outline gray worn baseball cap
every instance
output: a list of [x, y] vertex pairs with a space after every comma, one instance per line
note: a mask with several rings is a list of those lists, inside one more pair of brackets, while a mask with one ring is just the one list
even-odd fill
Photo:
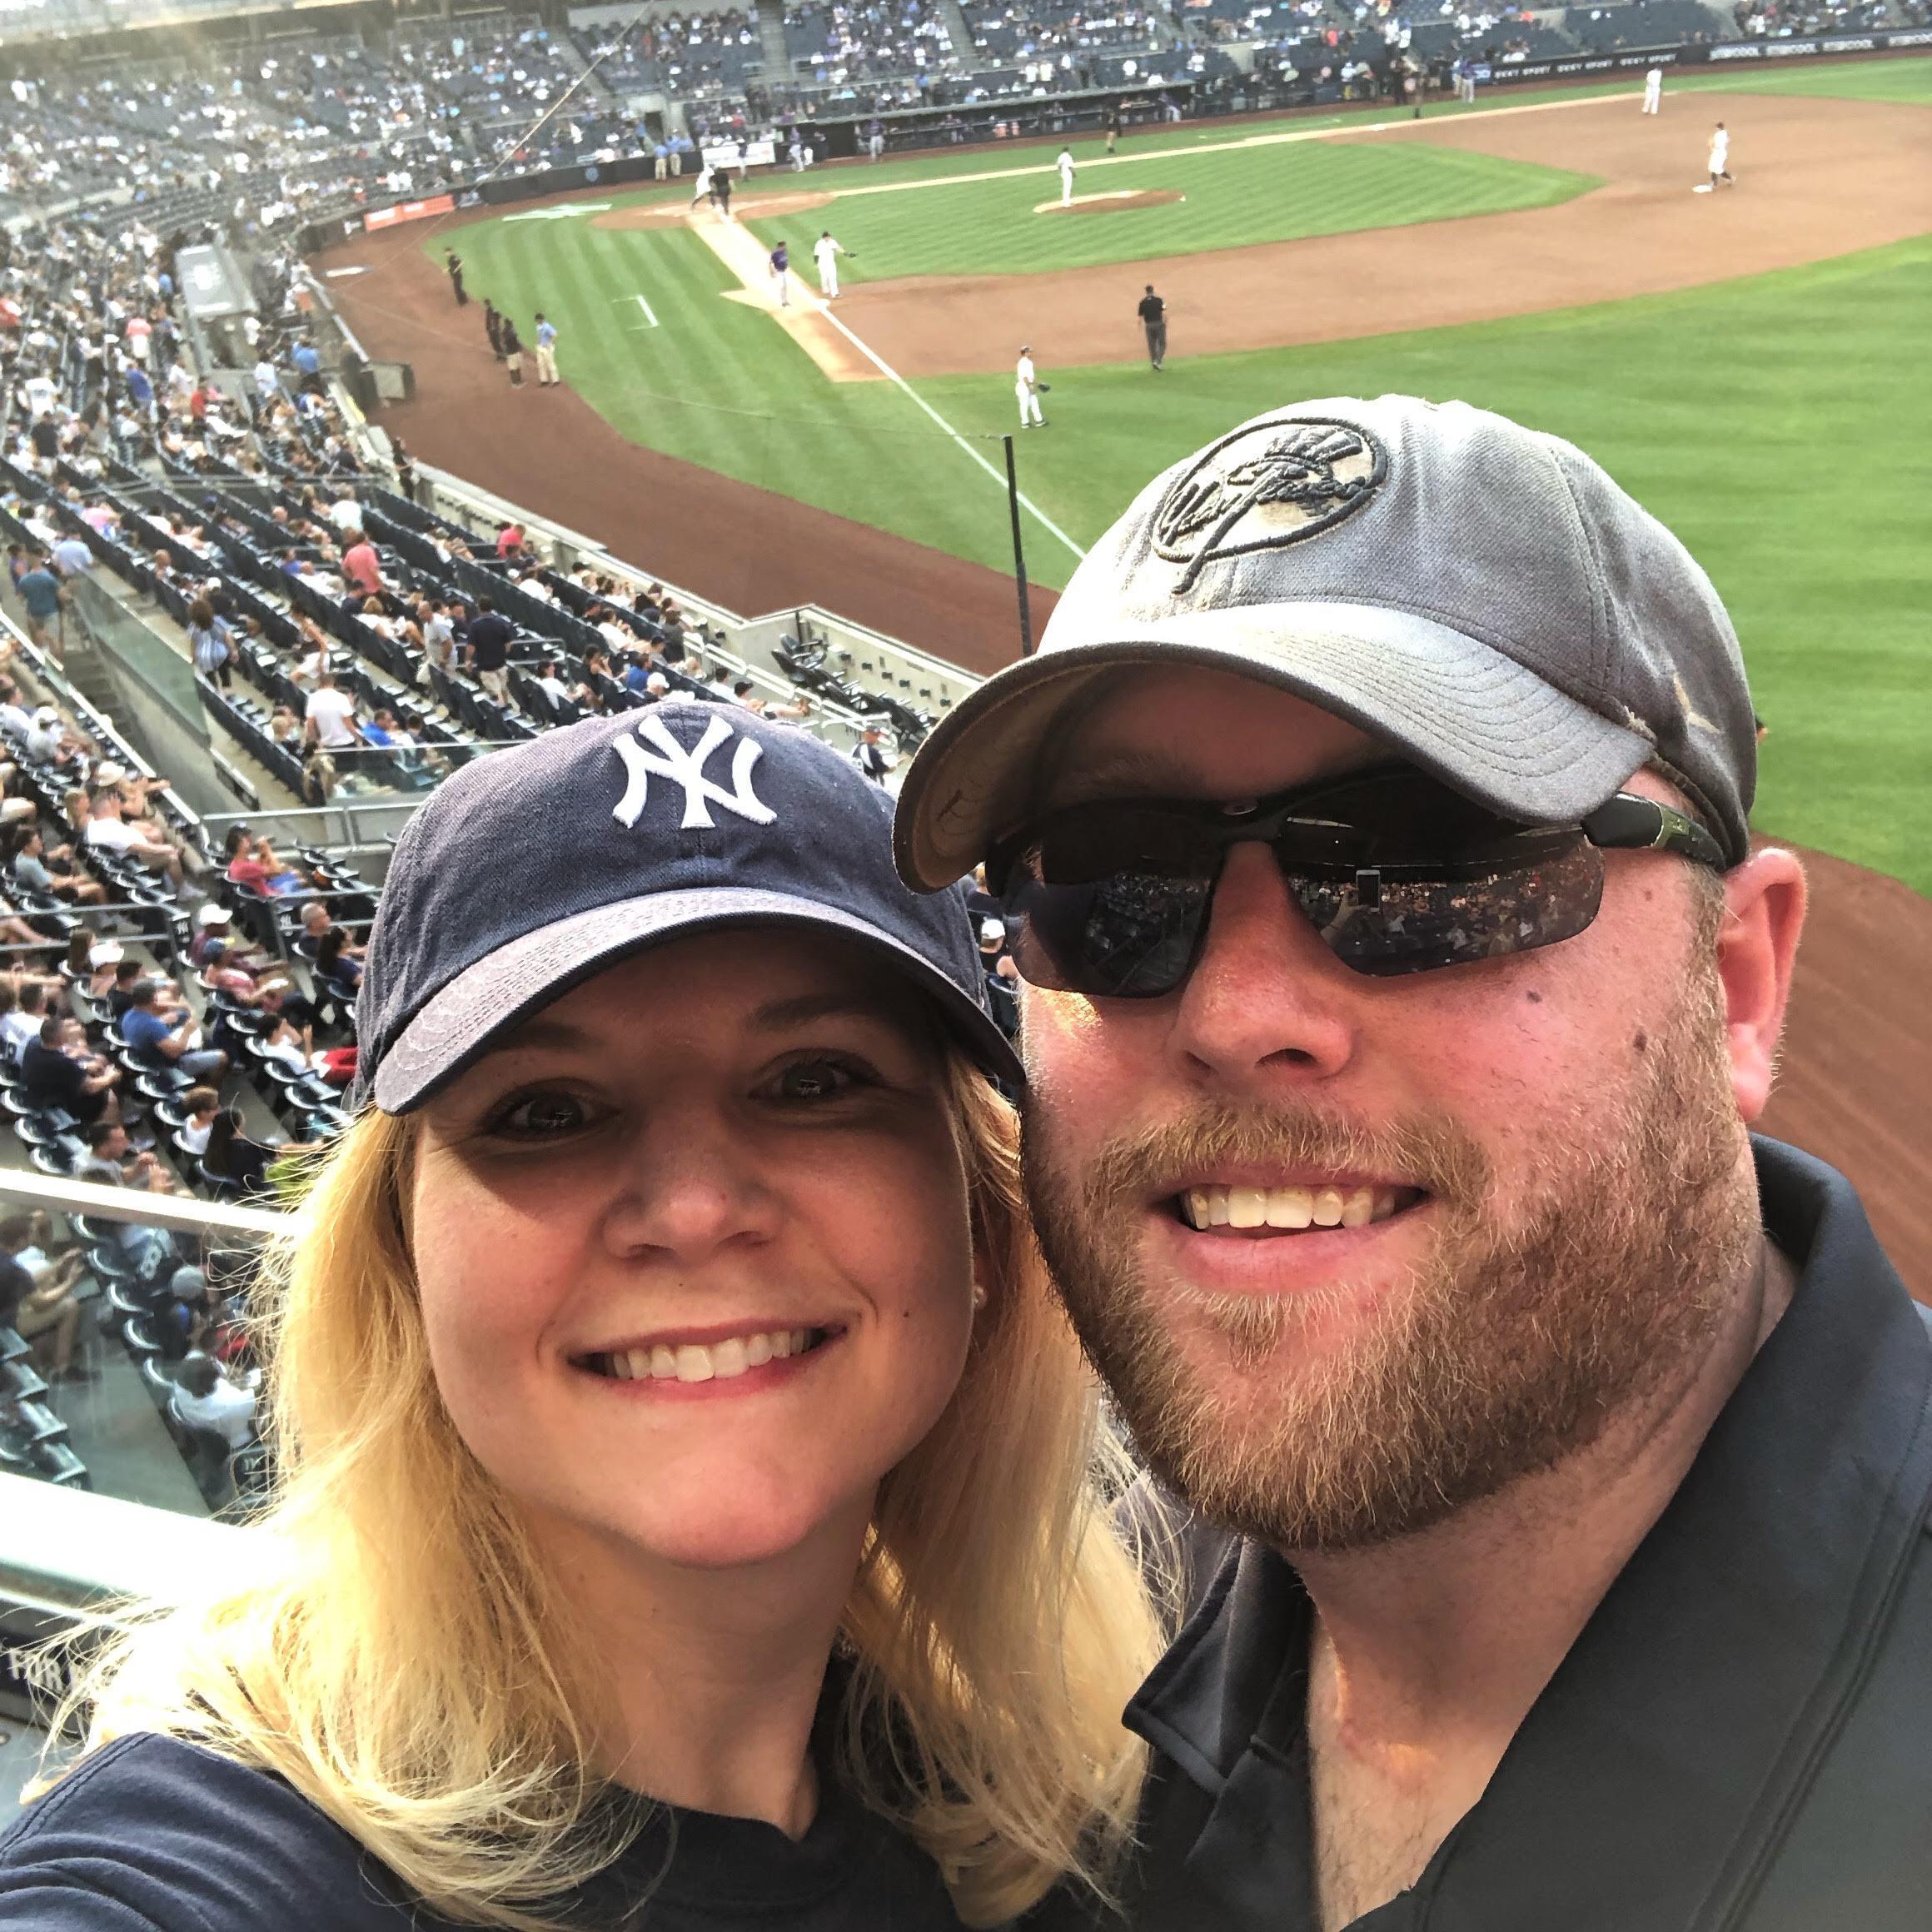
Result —
[[751, 925], [825, 930], [867, 952], [925, 996], [948, 1030], [987, 1072], [1017, 1084], [1024, 1074], [988, 1008], [984, 970], [963, 890], [924, 899], [907, 889], [892, 869], [889, 799], [853, 762], [809, 734], [734, 705], [679, 701], [585, 720], [466, 765], [436, 789], [399, 839], [371, 934], [359, 996], [357, 1096], [395, 1115], [416, 1109], [524, 1019], [625, 956], [700, 931]]
[[1252, 676], [1351, 721], [1473, 799], [1526, 824], [1568, 824], [1603, 804], [1638, 768], [1650, 765], [1676, 784], [1734, 864], [1745, 856], [1756, 749], [1753, 713], [1736, 636], [1711, 582], [1679, 540], [1575, 446], [1471, 406], [1387, 396], [1312, 400], [1258, 416], [1164, 472], [1146, 488], [1075, 571], [1035, 655], [996, 674], [943, 720], [914, 757], [902, 789], [894, 844], [902, 876], [924, 890], [954, 881], [1038, 802], [1057, 744], [1111, 675], [1130, 667], [1197, 665]]

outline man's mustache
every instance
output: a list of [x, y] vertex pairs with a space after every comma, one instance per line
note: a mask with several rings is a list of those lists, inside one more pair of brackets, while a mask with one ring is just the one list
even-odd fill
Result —
[[1083, 1183], [1088, 1200], [1096, 1203], [1158, 1198], [1235, 1167], [1370, 1174], [1394, 1185], [1416, 1188], [1451, 1206], [1473, 1207], [1486, 1198], [1493, 1169], [1480, 1143], [1450, 1116], [1438, 1112], [1417, 1113], [1390, 1123], [1370, 1125], [1332, 1113], [1300, 1106], [1242, 1106], [1207, 1101], [1183, 1114], [1118, 1135], [1103, 1143], [1087, 1163]]

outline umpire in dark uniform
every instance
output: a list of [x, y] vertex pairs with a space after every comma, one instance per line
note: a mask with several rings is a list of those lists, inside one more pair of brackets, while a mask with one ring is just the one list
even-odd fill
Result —
[[457, 306], [466, 306], [469, 300], [464, 284], [464, 269], [462, 258], [451, 249], [446, 249], [446, 267]]
[[1167, 326], [1164, 302], [1151, 285], [1146, 285], [1144, 296], [1137, 309], [1143, 328], [1151, 366], [1155, 372], [1161, 371], [1167, 350]]
[[500, 331], [503, 318], [488, 297], [483, 299], [484, 318], [486, 332], [493, 356], [499, 361], [504, 360]]

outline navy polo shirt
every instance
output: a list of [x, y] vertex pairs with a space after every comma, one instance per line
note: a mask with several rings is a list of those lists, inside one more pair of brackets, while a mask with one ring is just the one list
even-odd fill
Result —
[[[1932, 1317], [1913, 1302], [1875, 1241], [1853, 1188], [1831, 1168], [1785, 1145], [1754, 1139], [1762, 1209], [1770, 1235], [1801, 1273], [1793, 1301], [1724, 1408], [1676, 1495], [1621, 1573], [1524, 1721], [1482, 1796], [1451, 1830], [1412, 1888], [1354, 1920], [1349, 1932], [1925, 1932], [1932, 1915]], [[1191, 1615], [1126, 1715], [1153, 1750], [1138, 1853], [1123, 1887], [1124, 1923], [1139, 1932], [1317, 1932], [1305, 1705], [1312, 1607], [1290, 1564], [1263, 1546], [1190, 1525]], [[1028, 1922], [1043, 1929], [1123, 1922], [1058, 1895]]]

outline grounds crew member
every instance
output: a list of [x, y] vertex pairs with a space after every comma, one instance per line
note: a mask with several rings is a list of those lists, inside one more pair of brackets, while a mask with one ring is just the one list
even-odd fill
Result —
[[535, 314], [535, 358], [540, 386], [556, 386], [560, 381], [555, 350], [558, 331], [540, 311]]
[[1746, 1132], [1766, 1104], [1805, 906], [1799, 859], [1750, 839], [1754, 720], [1737, 640], [1712, 585], [1679, 541], [1573, 446], [1467, 406], [1385, 396], [1286, 406], [1220, 439], [1153, 481], [1074, 573], [1036, 655], [998, 674], [941, 720], [907, 773], [897, 834], [902, 870], [935, 889], [985, 861], [1025, 993], [1026, 1173], [1034, 1222], [1069, 1311], [1153, 1472], [1185, 1501], [1186, 1621], [1127, 1714], [1153, 1752], [1125, 1915], [1135, 1932], [1924, 1932], [1932, 1879], [1932, 1325], [1878, 1247], [1851, 1185], [1819, 1160]]

